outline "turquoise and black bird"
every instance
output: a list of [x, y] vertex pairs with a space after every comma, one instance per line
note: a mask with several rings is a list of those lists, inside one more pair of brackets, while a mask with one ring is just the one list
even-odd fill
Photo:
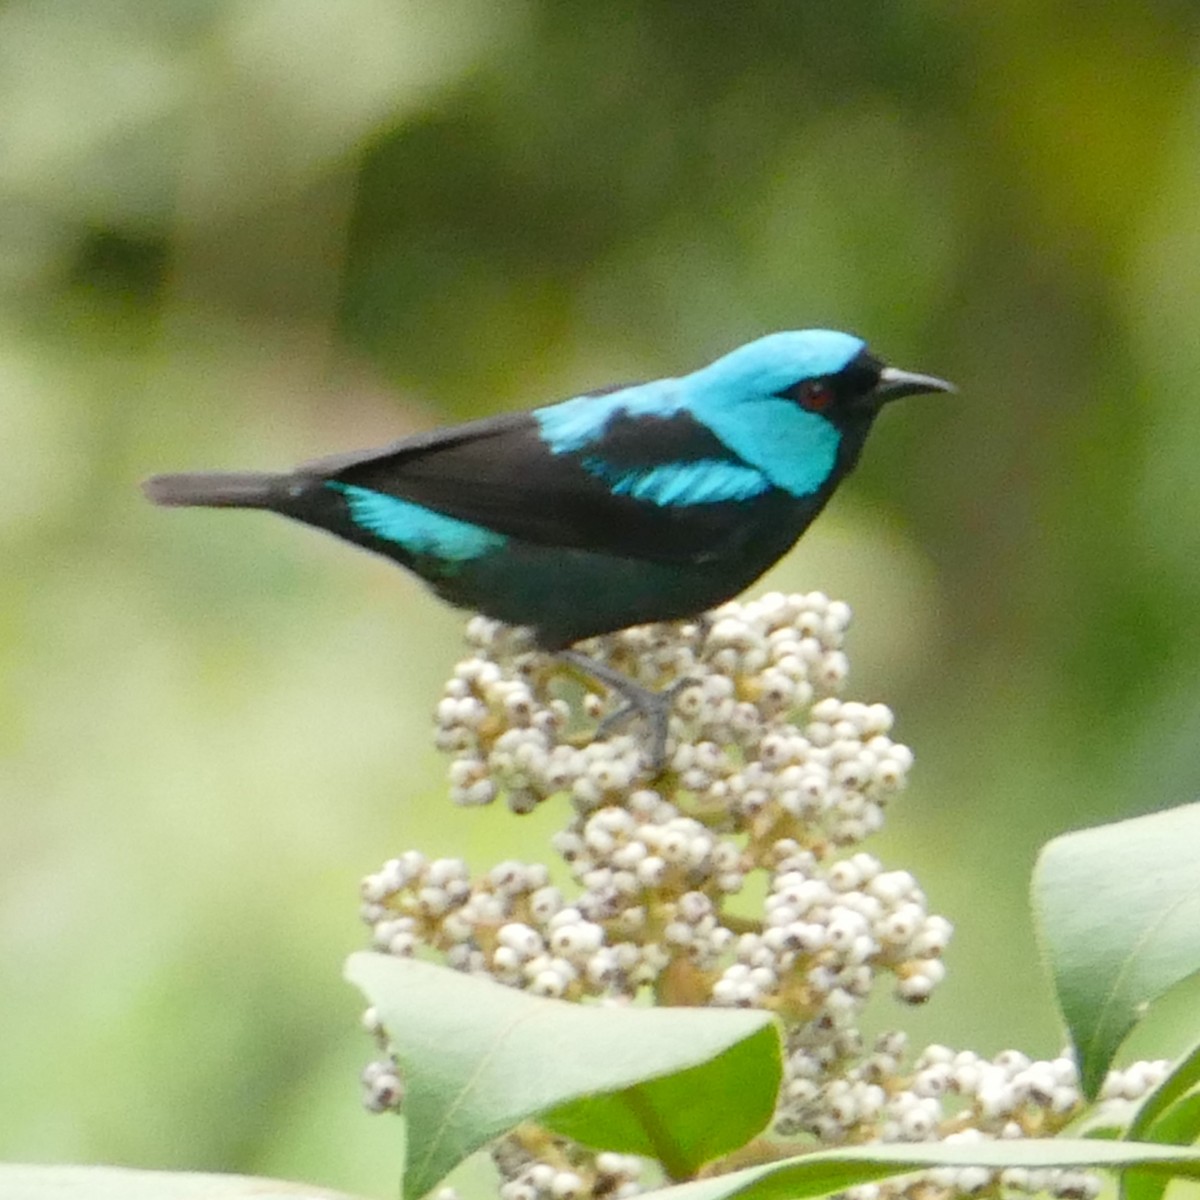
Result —
[[[883, 365], [857, 336], [813, 329], [772, 334], [748, 343], [690, 374], [590, 392], [530, 411], [490, 417], [279, 473], [206, 473], [158, 475], [145, 482], [146, 495], [157, 504], [265, 509], [317, 527], [407, 566], [452, 604], [532, 629], [539, 647], [560, 652], [581, 639], [637, 624], [692, 617], [738, 594], [787, 552], [855, 464], [881, 406], [898, 397], [953, 389], [940, 379]], [[601, 668], [593, 673], [645, 710], [644, 702]]]

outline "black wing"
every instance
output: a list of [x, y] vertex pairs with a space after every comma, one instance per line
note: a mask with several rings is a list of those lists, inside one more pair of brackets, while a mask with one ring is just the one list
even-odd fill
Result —
[[759, 521], [783, 519], [790, 499], [772, 488], [746, 499], [664, 504], [614, 493], [607, 482], [582, 464], [601, 455], [610, 478], [621, 473], [703, 461], [746, 468], [709, 429], [684, 412], [662, 417], [616, 413], [598, 439], [579, 452], [554, 454], [542, 438], [536, 420], [528, 413], [507, 414], [417, 436], [376, 451], [323, 460], [301, 470], [417, 503], [436, 511], [532, 543], [568, 547], [663, 562], [696, 562], [730, 552], [761, 528]]

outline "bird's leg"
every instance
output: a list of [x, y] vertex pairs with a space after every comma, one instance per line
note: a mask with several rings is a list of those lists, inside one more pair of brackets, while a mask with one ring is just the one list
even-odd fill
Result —
[[649, 727], [649, 749], [651, 769], [657, 774], [666, 765], [666, 745], [671, 709], [678, 692], [699, 682], [695, 679], [687, 677], [680, 679], [661, 691], [654, 691], [639, 684], [620, 671], [578, 651], [568, 649], [557, 652], [556, 656], [596, 680], [621, 697], [624, 703], [600, 723], [598, 734], [603, 735], [632, 717], [641, 716]]
[[706, 642], [714, 624], [714, 619], [712, 613], [707, 611], [701, 613], [694, 618], [693, 623], [696, 627], [697, 634], [696, 639], [696, 653], [698, 657]]

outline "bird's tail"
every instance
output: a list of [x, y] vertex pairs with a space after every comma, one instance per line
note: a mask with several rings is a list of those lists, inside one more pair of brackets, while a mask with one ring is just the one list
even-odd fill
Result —
[[288, 475], [258, 472], [202, 472], [158, 475], [146, 479], [142, 485], [143, 493], [154, 504], [168, 506], [275, 508], [286, 494], [289, 479]]

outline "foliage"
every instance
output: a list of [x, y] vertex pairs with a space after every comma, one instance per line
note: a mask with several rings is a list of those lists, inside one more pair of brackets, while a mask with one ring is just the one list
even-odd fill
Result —
[[[1196, 851], [1200, 844], [1200, 805], [1193, 805], [1056, 839], [1042, 851], [1034, 881], [1035, 900], [1062, 1010], [1077, 1050], [1085, 1091], [1094, 1099], [1120, 1045], [1149, 1003], [1200, 968], [1200, 889], [1196, 877]], [[1146, 1119], [1156, 1119], [1162, 1114], [1152, 1111]]]
[[[414, 1199], [431, 1190], [459, 1159], [531, 1115], [589, 1145], [653, 1155], [677, 1178], [694, 1176], [705, 1161], [735, 1148], [760, 1129], [771, 1109], [779, 1075], [779, 1047], [764, 1013], [752, 1011], [580, 1008], [414, 961], [359, 954], [347, 969], [388, 1026], [409, 1084], [406, 1104], [413, 1146], [404, 1193]], [[667, 1200], [757, 1200], [825, 1195], [922, 1169], [961, 1182], [972, 1169], [1012, 1174], [1100, 1166], [1123, 1172], [1126, 1200], [1156, 1198], [1173, 1176], [1200, 1179], [1200, 1152], [1186, 1147], [1200, 1135], [1200, 1110], [1194, 1093], [1200, 1050], [1188, 1055], [1143, 1103], [1128, 1126], [1129, 1140], [1029, 1139], [850, 1147], [785, 1156], [757, 1166], [701, 1173], [702, 1178], [647, 1195]], [[144, 1196], [148, 1200], [278, 1194], [329, 1195], [333, 1193], [231, 1177], [171, 1176], [93, 1168], [0, 1168], [5, 1195], [27, 1200], [59, 1195], [67, 1183], [79, 1197]], [[1151, 836], [1165, 827], [1160, 817], [1079, 835], [1047, 852], [1072, 868], [1076, 886], [1038, 887], [1044, 921], [1052, 922], [1093, 895], [1089, 881], [1108, 862], [1112, 836], [1135, 848], [1122, 865], [1152, 875], [1171, 844]], [[1074, 995], [1102, 1004], [1108, 990], [1101, 974], [1091, 990], [1067, 969], [1057, 981]], [[1181, 972], [1200, 962], [1200, 935], [1174, 943], [1167, 952]], [[1191, 888], [1178, 882], [1160, 900], [1180, 902]], [[1109, 954], [1122, 950], [1120, 927], [1107, 940]], [[1142, 1009], [1159, 994], [1152, 983], [1142, 996]], [[1183, 810], [1170, 816], [1190, 820], [1195, 811]], [[1119, 906], [1119, 891], [1107, 896]]]

